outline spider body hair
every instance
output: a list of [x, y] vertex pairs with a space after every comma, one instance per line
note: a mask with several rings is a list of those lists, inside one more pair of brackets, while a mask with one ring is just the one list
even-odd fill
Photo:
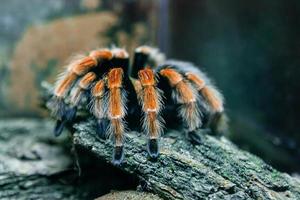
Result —
[[54, 133], [57, 136], [59, 136], [63, 130], [64, 127], [67, 122], [71, 121], [75, 118], [77, 111], [77, 107], [87, 92], [87, 91], [92, 83], [96, 78], [96, 76], [93, 72], [89, 72], [80, 79], [76, 84], [71, 93], [71, 97], [70, 101], [71, 105], [67, 107], [64, 103], [65, 102], [60, 102], [62, 103], [64, 108], [62, 111], [61, 118], [57, 121]]
[[223, 95], [219, 91], [213, 83], [213, 81], [203, 72], [197, 67], [193, 64], [188, 62], [174, 60], [170, 60], [166, 63], [177, 67], [178, 71], [180, 71], [199, 93], [200, 95], [200, 99], [199, 103], [202, 108], [204, 116], [203, 124], [203, 128], [210, 128], [213, 134], [220, 135], [226, 132], [228, 128], [228, 118], [224, 111], [224, 99]]
[[[123, 49], [117, 48], [112, 49], [113, 57], [110, 61], [105, 64], [105, 70], [103, 75], [93, 86], [91, 90], [91, 97], [90, 110], [91, 112], [97, 120], [97, 126], [96, 131], [98, 135], [102, 138], [107, 138], [110, 134], [111, 130], [110, 125], [107, 113], [111, 113], [108, 109], [108, 103], [112, 99], [109, 99], [110, 91], [106, 84], [108, 81], [108, 75], [113, 68], [118, 68], [122, 69], [122, 82], [120, 86], [122, 97], [121, 99], [127, 99], [127, 105], [131, 108], [128, 113], [125, 117], [125, 121], [131, 124], [137, 125], [136, 120], [129, 120], [132, 119], [137, 119], [131, 116], [137, 114], [136, 109], [133, 108], [137, 105], [137, 101], [135, 91], [134, 93], [134, 88], [128, 76], [129, 62], [129, 57], [127, 52]], [[128, 98], [125, 97], [128, 95]]]
[[[52, 98], [47, 104], [57, 121], [54, 131], [56, 136], [60, 135], [66, 123], [75, 120], [78, 105], [86, 105], [96, 121], [96, 134], [103, 139], [112, 138], [114, 145], [114, 149], [112, 163], [120, 166], [124, 156], [124, 142], [128, 128], [132, 130], [142, 130], [148, 137], [147, 149], [150, 158], [157, 158], [159, 154], [159, 139], [165, 127], [169, 128], [176, 124], [173, 120], [181, 120], [186, 128], [189, 138], [198, 145], [202, 141], [196, 130], [209, 128], [213, 132], [226, 132], [227, 117], [224, 113], [223, 96], [204, 73], [191, 63], [173, 60], [165, 60], [165, 56], [158, 49], [147, 46], [140, 46], [135, 51], [132, 65], [130, 66], [129, 54], [122, 48], [101, 49], [90, 52], [88, 56], [81, 56], [70, 62], [64, 73], [59, 77], [54, 89]], [[174, 115], [175, 110], [178, 114]]]
[[97, 77], [95, 73], [91, 72], [85, 74], [80, 80], [77, 85], [76, 88], [74, 88], [71, 94], [71, 101], [70, 99], [71, 104], [73, 107], [77, 107], [81, 101], [84, 95], [84, 94], [89, 88], [92, 84], [93, 82], [96, 78]]
[[115, 151], [113, 157], [113, 163], [118, 164], [120, 163], [123, 156], [123, 141], [126, 128], [124, 117], [126, 114], [126, 107], [127, 99], [125, 91], [122, 88], [122, 84], [123, 80], [124, 72], [122, 68], [114, 68], [109, 71], [107, 76], [108, 100], [108, 118], [110, 122], [109, 124], [108, 133], [113, 138], [115, 146]]
[[101, 50], [96, 50], [91, 52], [88, 56], [84, 57], [84, 56], [77, 57], [75, 60], [71, 60], [69, 66], [68, 64], [66, 72], [61, 75], [56, 83], [56, 85], [54, 91], [54, 95], [58, 97], [65, 97], [77, 79], [89, 71], [93, 68], [97, 67], [99, 65], [104, 61], [109, 60], [111, 60], [113, 56], [111, 51], [107, 49], [99, 49]]
[[105, 81], [104, 79], [100, 79], [92, 86], [91, 91], [91, 101], [89, 107], [90, 107], [90, 111], [96, 119], [97, 123], [96, 129], [96, 133], [102, 138], [106, 138], [105, 133], [109, 123], [106, 112], [107, 110], [107, 99], [105, 95], [106, 91], [105, 85]]
[[180, 117], [184, 123], [187, 127], [190, 132], [202, 126], [202, 114], [197, 101], [199, 99], [197, 91], [193, 88], [191, 84], [174, 68], [172, 66], [164, 65], [158, 69], [158, 73], [162, 76], [167, 79], [172, 89], [172, 98], [175, 103], [179, 105], [178, 109], [178, 113]]
[[51, 109], [52, 113], [58, 120], [55, 127], [54, 133], [57, 137], [60, 135], [66, 122], [72, 120], [76, 114], [76, 109], [68, 108], [64, 100], [78, 79], [93, 68], [95, 68], [103, 62], [112, 59], [113, 55], [112, 52], [107, 49], [98, 49], [100, 50], [91, 51], [89, 55], [85, 57], [83, 56], [77, 56], [76, 59], [70, 61], [70, 63], [67, 67], [65, 71], [59, 77], [55, 85], [52, 99], [47, 103], [47, 107]]
[[148, 150], [149, 154], [152, 158], [156, 158], [159, 152], [158, 145], [158, 139], [163, 131], [163, 121], [160, 115], [161, 110], [163, 105], [162, 101], [161, 92], [156, 86], [156, 79], [153, 70], [149, 68], [146, 68], [139, 71], [138, 74], [139, 79], [137, 84], [139, 85], [136, 90], [139, 98], [139, 102], [142, 107], [143, 113], [144, 113], [142, 126], [143, 128], [143, 132], [147, 134], [149, 138], [148, 145]]

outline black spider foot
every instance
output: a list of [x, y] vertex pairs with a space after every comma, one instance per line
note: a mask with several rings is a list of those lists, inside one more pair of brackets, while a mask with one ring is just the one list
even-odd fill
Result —
[[64, 120], [57, 120], [56, 123], [54, 130], [54, 134], [57, 138], [60, 134], [61, 135], [62, 132], [64, 128], [66, 121]]
[[190, 139], [191, 143], [195, 144], [196, 145], [202, 144], [202, 131], [196, 130], [192, 130], [194, 131], [188, 131], [186, 135], [189, 141]]
[[106, 134], [107, 128], [109, 124], [109, 120], [107, 119], [100, 119], [102, 120], [98, 120], [96, 126], [96, 132], [98, 136], [102, 139], [106, 139]]
[[74, 120], [75, 116], [76, 116], [77, 108], [78, 107], [72, 107], [68, 109], [65, 108], [65, 112], [62, 117], [62, 119], [56, 121], [56, 124], [54, 130], [54, 134], [57, 138], [60, 134], [61, 136], [62, 131], [63, 131], [66, 124], [66, 123], [71, 121]]
[[158, 139], [149, 139], [148, 142], [148, 151], [149, 155], [152, 159], [156, 159], [158, 157], [159, 153], [159, 146]]
[[72, 107], [68, 109], [67, 110], [65, 116], [66, 120], [69, 121], [73, 121], [76, 115], [77, 111], [77, 107]]
[[124, 156], [124, 150], [123, 146], [115, 146], [115, 149], [114, 150], [112, 163], [113, 165], [118, 166], [122, 163]]

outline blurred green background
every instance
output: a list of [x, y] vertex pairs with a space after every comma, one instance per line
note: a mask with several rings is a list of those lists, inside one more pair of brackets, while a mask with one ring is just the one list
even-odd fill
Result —
[[280, 170], [295, 173], [300, 173], [300, 138], [298, 126], [300, 122], [299, 114], [300, 90], [300, 2], [295, 0], [285, 1], [260, 0], [250, 1], [232, 0], [228, 1], [206, 0], [193, 1], [179, 0], [146, 1], [120, 0], [26, 0], [2, 0], [0, 6], [0, 113], [1, 118], [21, 116], [35, 117], [48, 116], [39, 107], [39, 92], [41, 80], [53, 81], [55, 76], [61, 69], [70, 55], [113, 44], [125, 47], [130, 51], [141, 43], [159, 46], [169, 57], [192, 61], [198, 65], [212, 77], [223, 92], [226, 99], [226, 108], [231, 120], [230, 124], [231, 130], [228, 137], [239, 146], [256, 154]]

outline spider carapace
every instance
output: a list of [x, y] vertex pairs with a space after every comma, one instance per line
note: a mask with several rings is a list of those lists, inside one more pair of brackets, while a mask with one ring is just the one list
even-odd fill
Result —
[[131, 67], [129, 55], [125, 50], [120, 48], [102, 49], [95, 50], [84, 56], [79, 56], [71, 61], [64, 72], [60, 75], [54, 87], [53, 96], [47, 105], [57, 121], [54, 131], [56, 136], [60, 135], [66, 123], [74, 120], [78, 106], [84, 104], [97, 121], [95, 130], [101, 138], [112, 138], [114, 143], [113, 163], [117, 165], [122, 162], [124, 153], [123, 143], [127, 130], [141, 127], [143, 132], [148, 136], [148, 150], [150, 157], [155, 158], [159, 155], [159, 138], [165, 128], [174, 125], [174, 120], [178, 120], [180, 125], [185, 128], [187, 137], [194, 143], [200, 143], [199, 129], [219, 134], [226, 130], [226, 119], [223, 106], [223, 97], [207, 76], [197, 67], [191, 63], [174, 60], [166, 60], [164, 55], [158, 49], [147, 46], [141, 46], [135, 49]]

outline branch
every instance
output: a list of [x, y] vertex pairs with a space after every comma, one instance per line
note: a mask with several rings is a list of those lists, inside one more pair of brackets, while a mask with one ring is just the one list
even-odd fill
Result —
[[[161, 155], [157, 161], [152, 161], [147, 158], [146, 145], [146, 139], [143, 135], [132, 132], [129, 133], [125, 146], [126, 149], [125, 162], [120, 168], [129, 173], [134, 174], [147, 183], [149, 189], [160, 196], [166, 199], [210, 199], [214, 198], [219, 199], [237, 198], [242, 199], [289, 199], [300, 199], [300, 181], [285, 174], [277, 171], [257, 157], [239, 149], [225, 138], [217, 139], [211, 136], [202, 136], [202, 145], [193, 146], [184, 138], [182, 133], [177, 131], [170, 131], [167, 136], [161, 138]], [[109, 163], [111, 159], [111, 155], [113, 147], [111, 142], [100, 139], [95, 135], [94, 122], [90, 119], [88, 123], [80, 123], [75, 126], [76, 131], [73, 141], [75, 145], [85, 149], [94, 154], [100, 159]]]
[[[300, 181], [284, 173], [281, 173], [274, 169], [259, 158], [249, 153], [239, 149], [224, 137], [218, 139], [208, 135], [201, 134], [202, 145], [194, 146], [186, 140], [182, 131], [170, 130], [161, 140], [161, 153], [157, 161], [153, 161], [148, 158], [146, 148], [146, 140], [145, 135], [129, 131], [125, 145], [125, 162], [120, 169], [137, 177], [146, 183], [147, 189], [165, 199], [229, 199], [233, 198], [240, 199], [300, 199]], [[113, 150], [113, 144], [108, 140], [99, 139], [95, 133], [95, 125], [93, 119], [86, 119], [74, 125], [75, 131], [73, 135], [73, 144], [79, 149], [84, 149], [106, 163], [110, 163]]]
[[72, 160], [63, 143], [64, 139], [55, 140], [50, 133], [52, 129], [53, 124], [50, 123], [43, 120], [17, 119], [10, 119], [0, 121], [0, 186], [0, 199], [81, 199], [86, 196], [79, 192], [78, 191], [75, 186], [70, 184], [65, 184], [61, 181], [65, 179], [70, 171], [70, 166], [72, 166]]

